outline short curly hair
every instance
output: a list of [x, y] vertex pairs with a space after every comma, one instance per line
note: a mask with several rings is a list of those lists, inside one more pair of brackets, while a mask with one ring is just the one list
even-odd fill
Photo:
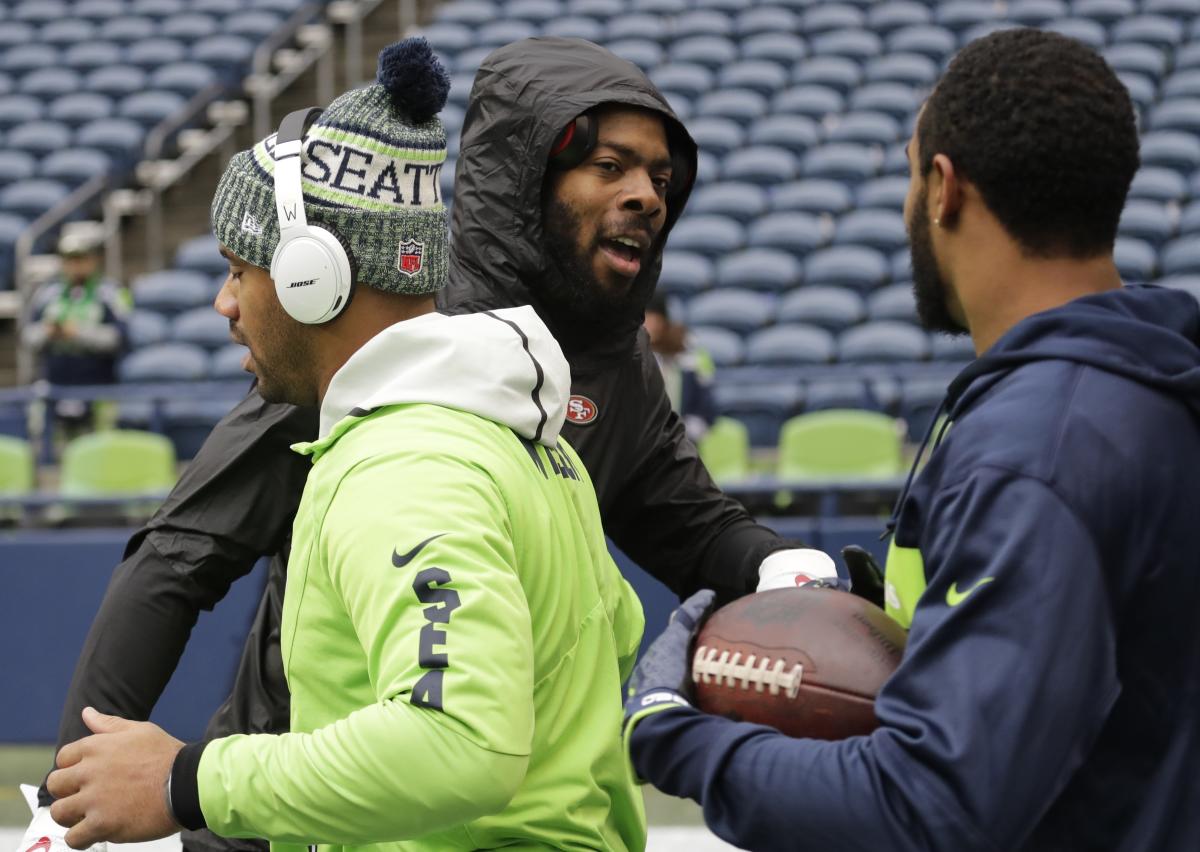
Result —
[[916, 127], [920, 174], [928, 176], [936, 153], [948, 156], [958, 174], [977, 187], [989, 209], [1028, 255], [1085, 259], [1111, 252], [1130, 183], [1139, 165], [1137, 123], [1129, 93], [1101, 56], [1083, 43], [1054, 33], [1021, 28], [1000, 31], [972, 42], [957, 54], [929, 97]]

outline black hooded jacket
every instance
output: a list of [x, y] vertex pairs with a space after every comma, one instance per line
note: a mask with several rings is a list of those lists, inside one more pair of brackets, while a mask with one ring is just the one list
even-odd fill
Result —
[[[87, 735], [79, 714], [84, 705], [132, 719], [146, 719], [174, 670], [200, 609], [210, 609], [260, 556], [272, 556], [267, 589], [248, 638], [231, 696], [210, 724], [207, 736], [287, 730], [287, 694], [279, 661], [278, 635], [289, 532], [310, 463], [288, 446], [316, 434], [316, 411], [265, 403], [254, 392], [219, 423], [159, 512], [130, 542], [87, 637], [69, 689], [60, 725], [58, 747]], [[606, 533], [634, 560], [680, 595], [711, 586], [729, 598], [755, 589], [758, 565], [769, 552], [793, 545], [753, 522], [742, 507], [716, 489], [674, 414], [636, 310], [627, 324], [580, 346], [558, 337], [570, 362], [579, 408], [595, 412], [588, 424], [566, 423], [562, 433], [577, 450], [595, 482]], [[440, 300], [440, 309], [458, 313], [532, 303], [558, 336], [564, 327], [539, 302], [535, 286], [547, 270], [541, 246], [540, 192], [548, 152], [556, 136], [573, 117], [602, 102], [628, 103], [661, 112], [694, 168], [695, 146], [658, 92], [636, 67], [585, 41], [536, 38], [495, 51], [479, 71], [465, 124], [456, 182], [450, 283]], [[188, 850], [255, 846], [190, 832], [184, 835]], [[664, 235], [682, 209], [686, 188], [670, 215]]]

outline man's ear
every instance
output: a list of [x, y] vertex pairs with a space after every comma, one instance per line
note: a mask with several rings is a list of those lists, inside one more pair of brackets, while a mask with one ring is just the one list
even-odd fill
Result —
[[952, 161], [945, 154], [937, 154], [933, 159], [930, 177], [930, 199], [933, 206], [933, 213], [935, 221], [945, 226], [953, 224], [961, 209], [963, 198], [963, 189], [961, 179]]

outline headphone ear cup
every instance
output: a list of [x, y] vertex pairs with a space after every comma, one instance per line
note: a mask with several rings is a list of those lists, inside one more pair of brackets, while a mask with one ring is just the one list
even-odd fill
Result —
[[563, 131], [551, 149], [549, 160], [551, 165], [556, 169], [567, 170], [579, 165], [596, 146], [598, 133], [598, 122], [586, 114], [582, 114], [574, 119]]
[[310, 225], [301, 233], [277, 246], [271, 265], [271, 273], [281, 306], [293, 319], [305, 324], [318, 324], [329, 322], [345, 310], [353, 294], [356, 271], [352, 256], [345, 241], [332, 230], [321, 226]]

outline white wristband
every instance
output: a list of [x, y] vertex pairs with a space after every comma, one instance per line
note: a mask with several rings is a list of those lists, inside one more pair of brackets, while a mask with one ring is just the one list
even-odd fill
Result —
[[829, 555], [818, 549], [784, 549], [770, 554], [760, 565], [757, 592], [774, 589], [795, 587], [818, 578], [836, 578], [838, 575], [835, 563]]

